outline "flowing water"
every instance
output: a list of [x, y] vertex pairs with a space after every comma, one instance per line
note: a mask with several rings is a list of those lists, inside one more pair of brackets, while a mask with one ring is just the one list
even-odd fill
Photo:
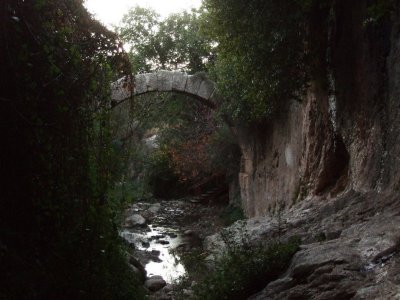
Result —
[[[137, 226], [130, 228], [124, 228], [121, 232], [121, 236], [136, 248], [134, 254], [145, 267], [148, 276], [161, 275], [167, 282], [172, 283], [177, 281], [180, 277], [185, 275], [186, 271], [179, 254], [178, 247], [185, 247], [190, 244], [192, 239], [190, 237], [184, 236], [183, 231], [179, 223], [183, 217], [184, 213], [185, 203], [175, 201], [161, 206], [159, 210], [151, 217], [146, 226]], [[127, 214], [141, 214], [145, 215], [149, 208], [149, 204], [145, 203], [139, 203]]]
[[[176, 251], [172, 251], [179, 246], [184, 244], [184, 239], [179, 231], [172, 230], [171, 228], [163, 227], [154, 227], [150, 225], [151, 230], [148, 235], [150, 242], [149, 248], [152, 252], [155, 251], [159, 251], [160, 253], [159, 257], [161, 261], [151, 261], [146, 264], [145, 268], [147, 272], [148, 276], [156, 275], [160, 275], [168, 282], [173, 282], [181, 276], [185, 275], [185, 269], [183, 264], [181, 263], [179, 255]], [[162, 244], [157, 237], [162, 236], [166, 236], [161, 240], [170, 243], [168, 244]]]
[[147, 271], [147, 276], [160, 275], [169, 283], [174, 283], [178, 281], [181, 276], [188, 275], [182, 260], [181, 255], [188, 255], [196, 250], [202, 249], [202, 242], [205, 236], [210, 235], [216, 232], [220, 226], [218, 223], [220, 213], [224, 206], [212, 205], [206, 205], [199, 203], [194, 203], [190, 198], [185, 200], [161, 200], [152, 203], [140, 202], [132, 205], [126, 212], [125, 217], [128, 218], [134, 215], [140, 215], [146, 219], [146, 223], [139, 226], [124, 226], [120, 234], [133, 248], [132, 253], [135, 258], [140, 261]]

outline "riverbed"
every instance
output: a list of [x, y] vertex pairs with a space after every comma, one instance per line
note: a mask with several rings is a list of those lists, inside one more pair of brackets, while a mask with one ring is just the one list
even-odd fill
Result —
[[132, 224], [132, 222], [125, 222], [124, 226], [120, 234], [131, 246], [133, 255], [138, 259], [145, 268], [148, 277], [159, 275], [169, 284], [175, 284], [183, 277], [187, 275], [187, 270], [181, 256], [196, 250], [201, 250], [202, 242], [205, 237], [214, 233], [221, 227], [219, 215], [224, 207], [223, 205], [211, 205], [199, 203], [193, 203], [194, 201], [189, 198], [178, 200], [158, 200], [154, 199], [150, 201], [136, 203], [132, 205], [126, 210], [125, 219], [129, 221], [132, 217], [140, 223], [138, 224]]

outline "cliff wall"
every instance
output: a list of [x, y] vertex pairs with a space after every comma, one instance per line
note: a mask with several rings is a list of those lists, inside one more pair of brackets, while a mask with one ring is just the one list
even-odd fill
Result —
[[399, 186], [400, 124], [399, 108], [400, 100], [400, 51], [399, 12], [395, 11], [390, 21], [370, 22], [368, 12], [368, 5], [366, 1], [337, 1], [335, 5], [327, 12], [324, 19], [316, 20], [310, 30], [315, 37], [316, 49], [320, 48], [316, 70], [307, 93], [302, 101], [291, 101], [287, 108], [272, 120], [257, 126], [237, 129], [239, 142], [242, 152], [241, 170], [239, 176], [243, 205], [249, 217], [262, 216], [285, 207], [289, 207], [306, 198], [317, 197], [321, 202], [350, 191], [364, 193], [374, 191], [378, 193], [395, 193]]

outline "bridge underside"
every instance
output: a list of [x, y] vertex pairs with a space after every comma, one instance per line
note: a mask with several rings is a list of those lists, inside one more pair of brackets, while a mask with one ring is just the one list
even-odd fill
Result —
[[209, 107], [216, 108], [217, 100], [215, 83], [208, 79], [202, 74], [189, 75], [182, 72], [161, 70], [156, 72], [150, 73], [139, 74], [134, 77], [134, 82], [132, 83], [130, 78], [126, 77], [120, 79], [112, 83], [111, 88], [111, 95], [113, 101], [120, 102], [132, 97], [150, 92], [176, 92], [185, 94], [193, 97], [199, 100]]

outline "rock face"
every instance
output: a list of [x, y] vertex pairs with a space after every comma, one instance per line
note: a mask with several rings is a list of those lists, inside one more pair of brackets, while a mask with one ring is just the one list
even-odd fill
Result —
[[307, 94], [301, 102], [293, 101], [273, 119], [255, 128], [236, 128], [242, 153], [241, 170], [239, 176], [241, 195], [247, 217], [265, 216], [283, 206], [287, 207], [308, 197], [327, 195], [327, 198], [332, 198], [351, 189], [362, 194], [371, 191], [383, 193], [397, 189], [400, 170], [400, 119], [398, 98], [400, 98], [400, 63], [398, 59], [400, 54], [399, 11], [393, 14], [393, 23], [370, 30], [368, 26], [363, 25], [367, 17], [368, 6], [367, 1], [338, 1], [332, 16], [334, 27], [324, 29], [324, 25], [316, 24], [313, 34], [317, 40], [328, 40], [332, 55], [328, 59], [330, 63], [329, 67], [325, 66], [326, 53], [321, 53], [322, 73], [315, 76], [320, 80], [325, 76], [327, 84], [325, 86], [317, 81], [311, 82]]
[[[334, 199], [318, 198], [310, 198], [296, 204], [283, 212], [279, 218], [277, 216], [253, 218], [241, 223], [235, 223], [228, 230], [233, 234], [235, 240], [240, 241], [240, 237], [244, 232], [251, 242], [261, 242], [273, 239], [286, 240], [294, 236], [301, 237], [302, 241], [301, 249], [294, 256], [288, 269], [281, 277], [267, 285], [263, 290], [249, 298], [253, 300], [314, 299], [397, 299], [400, 295], [398, 287], [400, 283], [400, 257], [399, 253], [400, 245], [400, 203], [390, 195], [382, 197], [379, 205], [376, 201], [378, 192], [362, 193], [350, 191]], [[224, 240], [219, 233], [206, 239], [206, 249], [211, 255], [207, 259], [207, 264], [212, 267], [212, 262], [228, 245], [224, 245]]]
[[[290, 215], [298, 215], [304, 208], [296, 207], [286, 214], [289, 218], [284, 226], [284, 235], [300, 234], [306, 243], [294, 257], [288, 270], [281, 278], [268, 284], [264, 290], [249, 299], [271, 299], [397, 299], [400, 295], [398, 288], [400, 282], [399, 265], [400, 258], [398, 254], [400, 237], [399, 229], [400, 225], [399, 208], [398, 204], [389, 201], [379, 208], [379, 212], [373, 210], [374, 203], [374, 196], [358, 198], [353, 194], [354, 199], [346, 198], [351, 207], [342, 206], [335, 200], [329, 205], [315, 205], [312, 210], [308, 210], [302, 222], [308, 222], [309, 227], [296, 227], [299, 222], [297, 218], [290, 219]], [[326, 238], [329, 224], [335, 224], [340, 234], [331, 240], [317, 241], [322, 239], [320, 233]], [[338, 205], [336, 211], [331, 209], [332, 205]]]

